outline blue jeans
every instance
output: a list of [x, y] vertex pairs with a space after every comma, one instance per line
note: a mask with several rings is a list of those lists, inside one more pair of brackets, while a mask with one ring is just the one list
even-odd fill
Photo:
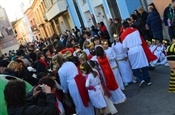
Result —
[[143, 80], [147, 83], [151, 82], [148, 70], [148, 67], [142, 67], [144, 68], [134, 69], [133, 70], [134, 77], [135, 75], [139, 82], [141, 82]]

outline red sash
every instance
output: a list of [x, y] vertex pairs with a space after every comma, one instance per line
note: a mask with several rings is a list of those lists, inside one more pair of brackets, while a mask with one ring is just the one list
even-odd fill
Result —
[[149, 48], [146, 43], [143, 37], [140, 35], [142, 42], [142, 46], [147, 58], [148, 62], [149, 62], [153, 61], [157, 59], [157, 56], [154, 55]]
[[48, 65], [45, 60], [39, 59], [38, 61], [45, 65], [46, 68]]
[[97, 57], [99, 64], [103, 72], [105, 79], [107, 88], [112, 91], [116, 90], [118, 88], [118, 84], [117, 84], [112, 70], [108, 61], [107, 57], [105, 56], [104, 56], [101, 58]]
[[[147, 58], [148, 62], [150, 62], [156, 60], [157, 58], [150, 50], [145, 41], [143, 37], [140, 35], [140, 37], [142, 41], [142, 46]], [[132, 28], [128, 28], [121, 34], [120, 38], [121, 36], [121, 39], [122, 43], [123, 41], [127, 35], [128, 35], [137, 30], [138, 29]]]
[[79, 73], [79, 75], [78, 75], [74, 78], [77, 85], [78, 90], [80, 94], [83, 104], [85, 107], [88, 107], [88, 103], [90, 102], [90, 97], [89, 99], [88, 91], [85, 86], [85, 81], [86, 83], [85, 77], [81, 76], [83, 75]]
[[[62, 113], [61, 112], [58, 105], [58, 101], [56, 101], [56, 109], [58, 113]], [[56, 97], [59, 101], [60, 99], [60, 95], [56, 90], [55, 95], [56, 93]]]

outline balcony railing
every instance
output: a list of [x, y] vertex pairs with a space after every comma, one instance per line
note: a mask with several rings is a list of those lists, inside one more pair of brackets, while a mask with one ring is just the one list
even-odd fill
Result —
[[57, 15], [65, 11], [66, 11], [67, 7], [66, 0], [57, 0], [57, 2], [55, 2], [51, 8], [46, 12], [46, 16], [48, 20], [48, 21], [55, 17]]

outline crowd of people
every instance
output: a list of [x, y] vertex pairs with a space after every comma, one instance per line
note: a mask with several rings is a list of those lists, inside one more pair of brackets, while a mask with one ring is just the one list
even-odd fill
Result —
[[[168, 40], [163, 40], [162, 22], [159, 14], [152, 3], [148, 8], [149, 14], [141, 7], [134, 11], [130, 18], [128, 18], [122, 22], [119, 18], [109, 19], [109, 32], [103, 22], [98, 23], [98, 25], [88, 28], [82, 27], [81, 30], [76, 27], [70, 31], [66, 29], [66, 32], [59, 35], [54, 35], [48, 39], [40, 39], [25, 45], [21, 45], [17, 51], [12, 50], [7, 54], [2, 55], [0, 59], [0, 73], [15, 76], [24, 80], [34, 86], [33, 90], [26, 93], [25, 88], [25, 82], [17, 80], [11, 81], [7, 84], [4, 90], [4, 94], [7, 105], [7, 110], [9, 115], [17, 115], [22, 114], [26, 115], [30, 114], [34, 115], [43, 114], [51, 115], [52, 114], [67, 115], [75, 113], [79, 115], [89, 115], [102, 114], [107, 115], [118, 113], [116, 105], [125, 102], [127, 98], [123, 92], [129, 84], [138, 82], [139, 86], [137, 87], [143, 87], [144, 85], [151, 86], [151, 78], [149, 74], [149, 69], [154, 69], [158, 64], [167, 65], [167, 60], [172, 60], [172, 56], [166, 56], [166, 49], [169, 49], [168, 55], [175, 55], [169, 52], [174, 51]], [[173, 81], [169, 90], [174, 91], [175, 87]], [[169, 66], [174, 69], [173, 60]], [[170, 39], [175, 43], [175, 36]], [[172, 76], [175, 74], [172, 70]], [[174, 4], [175, 1], [171, 3]]]

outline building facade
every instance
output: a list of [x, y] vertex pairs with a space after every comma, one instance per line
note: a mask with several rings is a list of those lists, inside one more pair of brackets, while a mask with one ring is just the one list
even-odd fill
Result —
[[87, 27], [91, 27], [92, 25], [96, 26], [99, 22], [103, 21], [107, 28], [109, 27], [108, 20], [110, 18], [120, 18], [123, 20], [129, 17], [138, 7], [143, 6], [147, 11], [147, 6], [152, 3], [154, 3], [156, 7], [162, 16], [164, 8], [172, 1], [170, 0], [163, 1], [157, 0], [125, 0], [30, 0], [30, 5], [24, 12], [24, 19], [25, 19], [29, 20], [25, 23], [30, 26], [29, 31], [30, 34], [32, 32], [31, 36], [35, 39], [45, 38], [44, 39], [51, 37], [55, 34], [58, 34], [63, 33], [67, 30], [70, 30], [76, 26], [79, 28], [82, 26]]
[[35, 24], [37, 28], [37, 30], [38, 28], [40, 33], [39, 36], [40, 34], [39, 38], [47, 39], [47, 38], [51, 37], [54, 33], [54, 32], [53, 28], [51, 24], [47, 19], [46, 14], [46, 9], [47, 11], [46, 6], [46, 5], [44, 1], [45, 0], [33, 0], [32, 3], [31, 10], [33, 10], [34, 16]]
[[[51, 25], [53, 29], [54, 33], [59, 34], [66, 31], [67, 30], [72, 30], [70, 29], [74, 28], [74, 26], [72, 20], [74, 20], [74, 18], [71, 18], [69, 14], [70, 14], [68, 8], [67, 1], [65, 0], [44, 0], [44, 2], [46, 5], [46, 17], [47, 19]], [[68, 0], [70, 1], [72, 0]]]
[[[108, 19], [111, 18], [118, 18], [125, 19], [129, 17], [133, 12], [136, 9], [140, 6], [141, 6], [141, 1], [139, 0], [131, 0], [133, 1], [127, 0], [67, 0], [68, 8], [69, 9], [71, 9], [71, 11], [69, 12], [72, 17], [72, 19], [76, 19], [75, 21], [73, 20], [74, 25], [78, 27], [84, 25], [86, 27], [90, 27], [93, 25], [97, 26], [95, 25], [100, 22], [103, 21], [107, 27], [109, 26], [108, 23]], [[75, 16], [76, 16], [80, 17], [78, 21]], [[76, 7], [77, 5], [78, 9]], [[80, 16], [77, 15], [80, 14]], [[82, 23], [83, 20], [83, 24]]]
[[8, 53], [10, 49], [11, 50], [14, 49], [14, 50], [20, 47], [19, 46], [19, 45], [16, 39], [15, 35], [13, 31], [12, 26], [10, 22], [6, 13], [5, 9], [0, 6], [0, 55], [3, 53]]
[[26, 23], [26, 19], [24, 19], [24, 17], [20, 19], [16, 21], [16, 22], [13, 26], [14, 31], [16, 35], [16, 38], [20, 45], [21, 44], [23, 45], [29, 42], [31, 42], [31, 36], [29, 28], [28, 30], [28, 25]]
[[40, 37], [40, 32], [38, 27], [37, 26], [35, 18], [36, 19], [34, 16], [34, 13], [32, 9], [31, 8], [30, 6], [24, 13], [25, 16], [27, 17], [29, 25], [30, 30], [32, 33], [32, 38], [33, 36], [34, 40], [38, 40]]

